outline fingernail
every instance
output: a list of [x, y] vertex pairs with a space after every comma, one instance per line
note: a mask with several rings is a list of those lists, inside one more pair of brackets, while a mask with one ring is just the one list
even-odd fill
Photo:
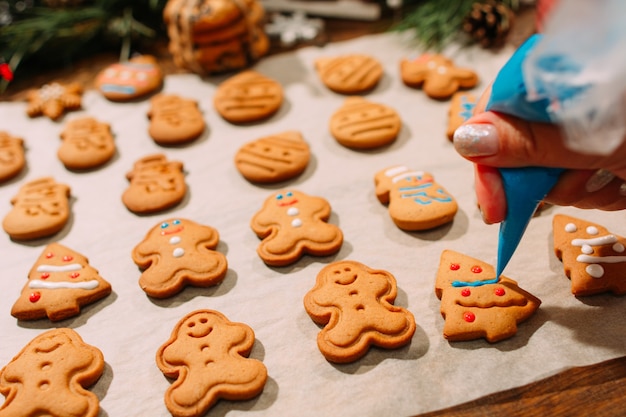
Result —
[[626, 196], [626, 182], [621, 184], [619, 190], [619, 194], [623, 196]]
[[460, 126], [455, 132], [453, 138], [453, 143], [456, 150], [460, 155], [468, 157], [485, 156], [495, 155], [499, 151], [498, 137], [497, 132], [494, 126], [490, 124], [469, 124]]
[[608, 171], [603, 169], [599, 169], [589, 178], [585, 185], [585, 190], [590, 193], [598, 191], [610, 183], [615, 177], [615, 175]]

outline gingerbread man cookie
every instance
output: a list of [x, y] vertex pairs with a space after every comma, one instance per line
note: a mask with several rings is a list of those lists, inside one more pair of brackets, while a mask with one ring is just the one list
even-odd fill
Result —
[[177, 161], [168, 161], [164, 154], [156, 154], [144, 157], [135, 162], [133, 169], [125, 176], [130, 182], [129, 187], [123, 193], [122, 200], [126, 207], [132, 212], [140, 214], [147, 214], [161, 211], [174, 206], [182, 201], [186, 193], [187, 189], [184, 179], [183, 164]]
[[171, 94], [160, 94], [150, 99], [151, 107], [148, 113], [148, 117], [150, 121], [148, 133], [156, 143], [162, 145], [175, 145], [187, 143], [196, 139], [204, 132], [206, 124], [196, 101]]
[[257, 253], [266, 264], [273, 266], [284, 266], [294, 263], [305, 254], [316, 256], [326, 256], [331, 255], [339, 251], [343, 242], [343, 233], [337, 226], [327, 223], [331, 213], [330, 204], [323, 198], [308, 195], [299, 191], [291, 190], [281, 190], [267, 198], [262, 209], [255, 214], [251, 221], [251, 226], [256, 235], [263, 240], [257, 248]]
[[8, 181], [18, 175], [24, 167], [26, 163], [25, 157], [24, 142], [22, 138], [12, 136], [6, 132], [0, 130], [0, 182]]
[[477, 96], [468, 92], [458, 92], [453, 94], [448, 111], [448, 124], [446, 132], [447, 137], [451, 142], [453, 139], [454, 133], [458, 127], [471, 117], [478, 100]]
[[415, 88], [420, 88], [430, 97], [436, 99], [447, 99], [460, 89], [467, 89], [475, 87], [478, 83], [478, 75], [472, 70], [465, 68], [456, 67], [451, 60], [442, 55], [436, 54], [424, 54], [413, 60], [403, 59], [400, 64], [400, 74], [403, 82], [408, 86]]
[[111, 64], [97, 75], [95, 81], [96, 88], [100, 90], [104, 97], [112, 101], [127, 101], [140, 98], [156, 91], [162, 86], [163, 80], [163, 75], [155, 57], [150, 55], [141, 55], [132, 58], [125, 62]]
[[23, 288], [20, 296], [13, 306], [11, 312], [13, 316], [21, 320], [33, 320], [47, 317], [52, 321], [59, 321], [79, 314], [81, 307], [99, 300], [109, 295], [112, 290], [110, 284], [99, 275], [98, 271], [90, 265], [86, 257], [58, 243], [52, 243], [45, 248], [28, 274], [28, 282]]
[[380, 202], [388, 205], [390, 215], [395, 224], [401, 229], [409, 231], [415, 231], [431, 229], [452, 221], [458, 210], [458, 205], [456, 201], [442, 186], [435, 182], [433, 176], [427, 172], [410, 170], [406, 167], [401, 165], [387, 168], [376, 173], [375, 177], [376, 195]]
[[341, 94], [357, 94], [366, 92], [372, 90], [378, 83], [383, 75], [383, 68], [379, 61], [373, 57], [365, 54], [348, 54], [346, 55], [329, 58], [320, 58], [315, 61], [315, 67], [322, 82], [331, 90]]
[[168, 341], [159, 348], [156, 355], [157, 366], [168, 377], [176, 380], [165, 394], [165, 403], [170, 413], [176, 417], [203, 416], [220, 399], [235, 401], [251, 399], [261, 393], [267, 380], [267, 369], [261, 361], [249, 357], [255, 341], [254, 331], [246, 324], [229, 321], [223, 314], [212, 310], [198, 310], [188, 314], [176, 324]]
[[608, 292], [618, 295], [626, 294], [626, 238], [610, 233], [604, 226], [566, 215], [558, 214], [553, 217], [553, 230], [554, 250], [557, 257], [562, 261], [565, 274], [571, 281], [571, 292], [577, 296], [584, 296]]
[[463, 254], [446, 249], [441, 256], [434, 292], [441, 301], [441, 314], [445, 320], [443, 335], [448, 341], [465, 341], [483, 338], [492, 343], [512, 337], [517, 333], [518, 324], [530, 318], [540, 306], [541, 302], [537, 297], [520, 288], [514, 280], [503, 276], [496, 280], [493, 266]]
[[3, 230], [13, 239], [20, 240], [31, 240], [50, 236], [60, 231], [68, 221], [70, 213], [70, 190], [69, 186], [57, 182], [51, 177], [44, 177], [28, 182], [22, 186], [15, 197], [11, 200], [12, 208], [2, 221]]
[[187, 285], [206, 287], [216, 285], [223, 280], [227, 272], [227, 261], [224, 255], [214, 250], [219, 242], [219, 234], [217, 230], [211, 227], [199, 224], [189, 220], [176, 218], [164, 221], [153, 227], [139, 244], [132, 251], [132, 259], [143, 271], [139, 280], [140, 287], [149, 295], [156, 298], [164, 298], [169, 297], [179, 292]]
[[393, 305], [397, 292], [396, 279], [388, 271], [374, 270], [356, 261], [339, 261], [331, 264], [322, 269], [317, 276], [316, 284], [306, 295], [304, 299], [305, 310], [316, 323], [325, 326], [318, 335], [317, 340], [318, 347], [328, 361], [340, 363], [353, 362], [365, 355], [372, 345], [388, 349], [398, 348], [409, 343], [416, 329], [414, 316], [406, 309]]
[[56, 83], [46, 84], [39, 89], [29, 91], [27, 95], [28, 104], [26, 112], [30, 118], [44, 115], [55, 121], [59, 119], [67, 111], [80, 109], [82, 105], [82, 97], [83, 89], [81, 85], [77, 83], [65, 85]]
[[96, 383], [104, 371], [104, 358], [102, 352], [95, 347], [85, 343], [75, 330], [67, 328], [59, 328], [44, 332], [33, 339], [0, 371], [0, 392], [7, 398], [0, 408], [0, 415], [25, 417], [46, 416], [97, 417], [100, 410], [98, 396], [85, 389]]
[[62, 143], [57, 153], [58, 157], [67, 169], [72, 170], [83, 170], [96, 168], [101, 166], [110, 160], [115, 155], [116, 149], [113, 136], [109, 124], [101, 122], [92, 117], [86, 117], [77, 119], [68, 122], [64, 130], [61, 134]]

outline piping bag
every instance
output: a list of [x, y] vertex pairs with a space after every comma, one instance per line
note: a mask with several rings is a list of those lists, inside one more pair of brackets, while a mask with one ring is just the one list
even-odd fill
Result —
[[[608, 154], [621, 144], [626, 130], [624, 115], [626, 111], [626, 43], [626, 0], [603, 0], [596, 2], [585, 0], [566, 0], [553, 11], [544, 33], [531, 36], [512, 56], [495, 78], [486, 110], [509, 114], [533, 122], [551, 123], [560, 126], [567, 147], [580, 153], [597, 154]], [[476, 282], [453, 282], [454, 286], [477, 286], [497, 282], [514, 253], [539, 204], [557, 182], [564, 168], [531, 166], [500, 169], [507, 205], [506, 217], [500, 226], [495, 278]], [[538, 138], [538, 140], [557, 140], [553, 138]]]

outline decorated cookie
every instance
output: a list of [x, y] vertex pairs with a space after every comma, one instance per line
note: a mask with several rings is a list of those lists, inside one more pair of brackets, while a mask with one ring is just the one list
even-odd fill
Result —
[[484, 338], [489, 342], [497, 342], [515, 335], [518, 329], [517, 325], [531, 317], [542, 303], [538, 298], [520, 288], [515, 281], [504, 276], [495, 279], [495, 270], [491, 265], [457, 252], [446, 250], [441, 255], [435, 288], [436, 295], [441, 301], [441, 314], [445, 320], [443, 335], [448, 341], [464, 341]]
[[374, 180], [376, 196], [382, 204], [388, 204], [389, 214], [396, 225], [401, 229], [409, 231], [417, 231], [430, 229], [452, 222], [458, 210], [458, 205], [456, 201], [441, 185], [436, 182], [431, 174], [421, 171], [413, 171], [402, 165], [387, 168], [376, 173]]
[[372, 102], [360, 97], [348, 97], [342, 106], [333, 114], [330, 121], [330, 132], [339, 143], [349, 148], [362, 149], [369, 149], [384, 146], [396, 140], [401, 128], [402, 122], [397, 112], [389, 106]]
[[311, 319], [324, 327], [317, 336], [318, 347], [328, 361], [340, 363], [353, 362], [365, 355], [372, 345], [388, 349], [398, 348], [409, 343], [416, 329], [414, 317], [408, 310], [394, 305], [397, 289], [395, 277], [387, 271], [375, 270], [355, 261], [338, 261], [324, 267], [317, 276], [316, 284], [304, 297], [304, 306]]
[[371, 56], [363, 54], [349, 54], [330, 58], [320, 58], [315, 61], [315, 67], [322, 82], [330, 89], [338, 93], [345, 94], [354, 94], [363, 93], [373, 89], [378, 83], [383, 75], [383, 68], [379, 61]]
[[320, 197], [310, 196], [299, 191], [291, 190], [281, 190], [267, 198], [261, 210], [256, 213], [251, 221], [251, 226], [256, 235], [263, 240], [257, 248], [257, 253], [266, 264], [273, 266], [284, 266], [294, 263], [306, 254], [317, 256], [329, 256], [339, 251], [343, 242], [343, 233], [337, 226], [327, 223], [331, 213], [331, 206], [326, 200]]
[[82, 97], [83, 89], [81, 85], [77, 83], [65, 85], [56, 83], [46, 84], [39, 89], [35, 90], [30, 90], [27, 94], [28, 105], [26, 111], [28, 116], [32, 118], [44, 115], [55, 121], [61, 118], [65, 112], [80, 109], [82, 105]]
[[176, 417], [204, 416], [209, 409], [220, 399], [234, 401], [251, 399], [261, 393], [267, 380], [267, 369], [261, 361], [249, 357], [255, 341], [254, 331], [246, 324], [229, 321], [223, 314], [212, 310], [198, 310], [190, 313], [181, 319], [174, 328], [168, 341], [159, 348], [156, 355], [157, 366], [166, 376], [176, 380], [165, 393], [165, 404], [170, 413]]
[[140, 98], [156, 91], [161, 88], [163, 81], [163, 75], [154, 56], [148, 55], [141, 55], [132, 58], [125, 62], [116, 63], [112, 64], [103, 70], [96, 76], [95, 83], [96, 88], [108, 99], [114, 101], [126, 101]]
[[310, 147], [304, 140], [300, 132], [296, 131], [286, 131], [260, 138], [245, 144], [238, 150], [235, 156], [235, 165], [238, 171], [249, 181], [259, 183], [274, 183], [284, 181], [300, 175], [306, 168], [310, 159]]
[[557, 257], [562, 261], [565, 274], [571, 281], [571, 292], [577, 296], [584, 296], [607, 292], [619, 295], [626, 294], [626, 238], [610, 233], [604, 226], [566, 215], [558, 214], [553, 217], [553, 228], [554, 250]]
[[430, 97], [436, 99], [448, 99], [456, 92], [460, 89], [468, 89], [476, 86], [479, 80], [477, 74], [472, 70], [465, 68], [456, 67], [451, 60], [442, 55], [436, 54], [424, 54], [414, 60], [403, 59], [400, 64], [400, 73], [402, 81], [408, 86], [415, 88], [420, 88]]
[[187, 187], [184, 180], [183, 163], [176, 161], [170, 161], [161, 153], [147, 156], [136, 161], [132, 170], [125, 176], [130, 182], [129, 186], [122, 195], [123, 204], [131, 211], [139, 214], [147, 214], [162, 211], [174, 206], [182, 201], [187, 191]]
[[2, 224], [4, 230], [12, 239], [21, 240], [31, 240], [50, 236], [60, 231], [67, 223], [70, 213], [70, 190], [69, 186], [57, 182], [51, 177], [43, 177], [24, 184], [19, 190], [17, 195], [11, 199], [12, 209], [4, 218]]
[[78, 315], [82, 306], [90, 304], [107, 296], [112, 292], [111, 285], [99, 275], [98, 271], [90, 265], [86, 257], [58, 243], [52, 243], [45, 248], [28, 274], [28, 282], [23, 288], [20, 296], [12, 307], [11, 314], [19, 320], [34, 320], [47, 317], [52, 321], [57, 321]]
[[458, 127], [472, 116], [474, 108], [477, 103], [477, 96], [468, 92], [458, 92], [453, 94], [448, 112], [448, 124], [446, 132], [447, 138], [452, 142], [454, 133]]
[[149, 130], [149, 134], [157, 144], [164, 145], [174, 145], [186, 143], [195, 140], [202, 134], [205, 129], [206, 124], [196, 101], [183, 98], [177, 95], [173, 95], [159, 94], [151, 99], [151, 106], [148, 115], [150, 121]]
[[219, 242], [219, 234], [217, 230], [209, 226], [202, 225], [186, 219], [168, 219], [153, 227], [139, 244], [132, 251], [132, 259], [142, 270], [139, 283], [142, 289], [149, 295], [156, 298], [164, 298], [169, 297], [179, 292], [187, 285], [202, 287], [212, 286], [222, 282], [227, 272], [227, 261], [225, 256], [215, 250]]
[[18, 175], [22, 171], [26, 164], [24, 142], [22, 138], [12, 136], [8, 133], [0, 130], [0, 183], [11, 179]]
[[278, 82], [252, 70], [246, 70], [235, 75], [222, 82], [218, 87], [214, 96], [214, 106], [218, 113], [226, 120], [233, 123], [245, 123], [263, 120], [268, 118], [277, 112], [283, 103], [283, 88]]
[[74, 170], [83, 170], [96, 168], [101, 166], [110, 160], [115, 154], [116, 148], [112, 132], [109, 124], [101, 122], [91, 117], [85, 117], [67, 122], [64, 130], [61, 134], [62, 143], [57, 153], [58, 157], [67, 169]]
[[104, 357], [99, 349], [84, 342], [74, 330], [67, 328], [59, 328], [46, 331], [32, 339], [0, 372], [0, 391], [6, 398], [0, 409], [0, 415], [22, 417], [47, 416], [67, 416], [98, 417], [100, 408], [98, 397], [86, 389], [96, 383], [104, 371]]

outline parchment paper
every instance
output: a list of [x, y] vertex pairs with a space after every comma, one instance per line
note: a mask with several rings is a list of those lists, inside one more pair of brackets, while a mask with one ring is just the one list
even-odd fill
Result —
[[[94, 91], [85, 93], [82, 111], [69, 113], [63, 121], [90, 114], [112, 125], [118, 152], [113, 161], [99, 170], [85, 173], [67, 172], [56, 156], [64, 123], [26, 117], [24, 103], [0, 103], [0, 128], [26, 140], [28, 167], [20, 177], [0, 186], [0, 216], [10, 212], [10, 200], [25, 182], [48, 174], [72, 187], [72, 215], [69, 224], [53, 238], [26, 243], [14, 242], [1, 232], [0, 366], [6, 365], [34, 336], [52, 327], [72, 327], [85, 341], [102, 349], [106, 362], [105, 373], [92, 389], [101, 401], [101, 416], [168, 416], [162, 396], [171, 383], [155, 365], [155, 352], [168, 338], [175, 324], [186, 314], [197, 309], [216, 309], [233, 321], [246, 323], [254, 329], [257, 338], [251, 357], [264, 361], [270, 377], [261, 396], [245, 402], [219, 401], [209, 415], [324, 416], [408, 416], [471, 400], [483, 395], [529, 383], [572, 366], [586, 365], [626, 354], [626, 298], [604, 295], [578, 299], [570, 294], [570, 284], [552, 250], [552, 215], [566, 213], [599, 223], [620, 235], [626, 233], [623, 212], [584, 211], [571, 208], [548, 207], [531, 224], [505, 274], [544, 301], [539, 311], [510, 339], [493, 345], [481, 340], [451, 344], [442, 337], [443, 320], [433, 288], [441, 251], [449, 248], [494, 264], [498, 227], [483, 224], [475, 203], [472, 165], [459, 157], [445, 136], [448, 102], [436, 102], [402, 84], [398, 71], [400, 59], [421, 53], [407, 39], [395, 34], [384, 34], [267, 57], [257, 64], [254, 69], [279, 81], [285, 88], [285, 102], [279, 113], [266, 122], [249, 126], [233, 126], [221, 119], [212, 106], [212, 96], [222, 77], [201, 78], [192, 74], [167, 77], [163, 91], [198, 100], [209, 127], [201, 139], [181, 148], [160, 148], [147, 135], [149, 101], [111, 103]], [[391, 272], [396, 277], [399, 293], [395, 303], [413, 312], [418, 328], [409, 346], [395, 350], [372, 349], [364, 358], [352, 364], [334, 365], [326, 361], [315, 345], [320, 328], [306, 315], [302, 300], [321, 268], [333, 261], [348, 259]], [[189, 288], [167, 300], [149, 299], [138, 285], [139, 272], [129, 254], [152, 226], [172, 216], [188, 218], [217, 228], [222, 239], [218, 249], [228, 257], [229, 271], [223, 283], [210, 289]], [[313, 67], [315, 58], [362, 51], [378, 57], [386, 69], [383, 81], [366, 98], [395, 107], [404, 123], [400, 136], [391, 146], [373, 151], [354, 151], [341, 146], [328, 133], [329, 118], [346, 97], [328, 91], [319, 81]], [[333, 206], [330, 222], [342, 228], [346, 240], [337, 256], [320, 258], [306, 257], [290, 267], [268, 268], [255, 253], [259, 241], [248, 224], [272, 190], [287, 187], [323, 197]], [[112, 285], [114, 294], [84, 309], [78, 317], [53, 324], [48, 321], [18, 322], [9, 312], [27, 279], [27, 273], [47, 243], [55, 241], [84, 254]], [[459, 202], [460, 209], [452, 224], [427, 232], [407, 233], [394, 226], [385, 207], [375, 198], [373, 178], [375, 171], [397, 163], [432, 173]], [[232, 159], [239, 146], [258, 137], [291, 129], [299, 129], [312, 148], [313, 160], [300, 178], [274, 186], [257, 186], [246, 181], [236, 170]], [[189, 193], [185, 201], [171, 211], [140, 217], [126, 210], [120, 199], [128, 184], [125, 176], [137, 159], [154, 152], [184, 163]], [[496, 53], [475, 48], [450, 48], [445, 52], [459, 65], [474, 68], [483, 79], [475, 92], [480, 93], [513, 51], [509, 49]]]

